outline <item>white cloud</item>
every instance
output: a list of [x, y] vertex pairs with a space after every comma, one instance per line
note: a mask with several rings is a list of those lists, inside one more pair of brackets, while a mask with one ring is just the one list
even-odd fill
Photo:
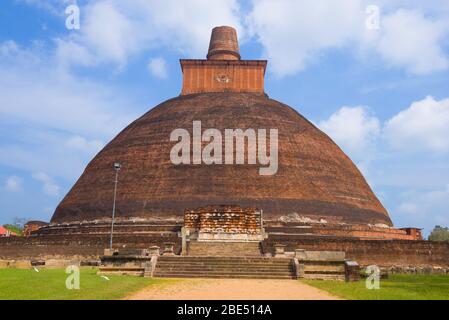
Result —
[[[368, 59], [378, 55], [390, 66], [402, 68], [414, 74], [424, 74], [447, 69], [448, 59], [443, 47], [445, 38], [449, 32], [448, 23], [449, 11], [440, 15], [434, 14], [435, 5], [414, 4], [417, 9], [401, 9], [399, 1], [395, 4], [390, 1], [381, 1], [380, 30], [369, 30], [366, 26], [366, 21], [369, 16], [366, 11], [367, 5], [374, 5], [370, 0], [342, 0], [328, 1], [306, 0], [302, 1], [288, 0], [273, 1], [269, 0], [253, 0], [253, 8], [247, 20], [249, 28], [264, 48], [264, 55], [270, 59], [271, 70], [278, 76], [290, 75], [301, 71], [320, 58], [330, 49], [338, 49], [345, 48], [355, 53], [362, 52], [368, 53]], [[434, 13], [431, 15], [424, 15], [426, 11]], [[384, 5], [386, 10], [382, 11]]]
[[380, 35], [378, 41], [375, 45], [377, 50], [381, 55], [390, 65], [404, 68], [410, 72], [416, 74], [426, 74], [447, 69], [449, 65], [448, 59], [443, 50], [442, 45], [442, 40], [448, 31], [448, 23], [440, 21], [434, 21], [429, 18], [424, 17], [422, 13], [416, 10], [404, 10], [400, 9], [393, 13], [384, 17], [381, 21], [381, 26]]
[[412, 215], [419, 213], [418, 208], [416, 204], [408, 202], [403, 202], [399, 205], [398, 210], [401, 213], [410, 214], [414, 214]]
[[53, 64], [53, 60], [41, 58], [41, 53], [33, 48], [29, 49], [19, 48], [15, 43], [7, 42], [0, 45], [0, 114], [5, 118], [25, 121], [35, 125], [43, 125], [49, 128], [58, 129], [75, 133], [96, 134], [109, 136], [111, 133], [115, 133], [135, 116], [129, 113], [128, 101], [124, 101], [115, 88], [110, 88], [89, 80], [75, 77], [58, 69]]
[[123, 66], [126, 62], [128, 55], [134, 51], [138, 45], [139, 38], [138, 33], [142, 33], [143, 30], [136, 30], [131, 21], [121, 12], [120, 8], [107, 1], [99, 1], [87, 6], [83, 11], [85, 17], [82, 27], [82, 37], [80, 41], [84, 43], [91, 51], [95, 56], [100, 57], [102, 61], [111, 61]]
[[110, 87], [88, 79], [74, 76], [57, 67], [52, 56], [45, 47], [35, 45], [29, 48], [23, 48], [11, 41], [0, 43], [0, 129], [7, 138], [0, 141], [0, 164], [12, 168], [33, 172], [45, 171], [52, 176], [71, 180], [76, 179], [87, 162], [101, 147], [104, 141], [109, 140], [142, 112], [132, 107], [142, 105], [142, 102], [137, 102], [120, 88]]
[[42, 172], [37, 172], [32, 175], [34, 179], [35, 179], [43, 183], [43, 190], [45, 194], [52, 196], [57, 196], [59, 195], [60, 187], [55, 183], [53, 179], [46, 174]]
[[325, 1], [307, 0], [303, 1], [287, 0], [272, 1], [268, 0], [253, 0], [253, 9], [248, 18], [249, 27], [264, 47], [265, 54], [270, 60], [271, 67], [276, 75], [288, 75], [301, 71], [310, 63], [316, 60], [321, 54], [322, 50], [341, 47], [346, 45], [357, 37], [364, 25], [364, 9], [359, 0], [345, 0]]
[[449, 99], [444, 99], [439, 101], [430, 96], [420, 101], [413, 102], [410, 107], [391, 118], [385, 125], [385, 135], [388, 141], [393, 148], [403, 151], [420, 151], [443, 152], [449, 151]]
[[6, 179], [5, 186], [6, 190], [14, 192], [17, 192], [22, 190], [22, 186], [23, 178], [16, 176], [11, 176]]
[[[295, 74], [321, 58], [327, 51], [344, 48], [353, 52], [366, 51], [382, 58], [388, 66], [402, 68], [414, 74], [424, 74], [447, 69], [449, 65], [448, 57], [443, 48], [445, 38], [449, 33], [449, 10], [443, 1], [430, 3], [380, 0], [376, 2], [381, 8], [381, 29], [375, 32], [366, 28], [367, 6], [374, 3], [369, 0], [336, 0], [332, 1], [302, 0], [253, 0], [249, 14], [242, 11], [237, 0], [217, 0], [212, 2], [207, 0], [180, 1], [174, 0], [99, 0], [89, 1], [81, 8], [82, 16], [81, 29], [57, 40], [59, 63], [64, 66], [75, 65], [89, 66], [110, 63], [117, 65], [119, 70], [125, 66], [130, 58], [149, 49], [163, 47], [176, 50], [191, 57], [205, 57], [211, 28], [218, 25], [230, 25], [237, 28], [240, 38], [245, 39], [248, 34], [253, 35], [262, 44], [265, 56], [270, 59], [270, 70], [279, 76]], [[63, 6], [55, 1], [21, 0], [47, 9], [52, 12], [57, 10], [63, 12]], [[71, 1], [65, 0], [64, 5]]]
[[331, 115], [329, 119], [320, 122], [318, 126], [339, 144], [344, 149], [349, 152], [356, 153], [366, 150], [380, 133], [380, 124], [378, 119], [370, 114], [367, 108], [362, 106], [350, 107], [344, 106], [335, 113]]
[[98, 140], [87, 140], [86, 138], [79, 136], [71, 136], [66, 142], [66, 146], [77, 150], [84, 151], [93, 152], [91, 153], [98, 152], [104, 145], [103, 141]]
[[68, 69], [72, 65], [89, 66], [93, 66], [97, 63], [94, 56], [89, 52], [88, 48], [74, 41], [69, 41], [60, 39], [56, 39], [55, 41], [57, 48], [55, 55], [56, 55], [56, 64], [63, 69]]
[[406, 217], [410, 223], [416, 223], [417, 226], [422, 226], [429, 230], [435, 225], [441, 224], [442, 225], [449, 226], [449, 214], [447, 210], [449, 203], [449, 189], [445, 187], [446, 188], [439, 188], [428, 191], [413, 190], [407, 193], [402, 197], [406, 198], [398, 205], [396, 212]]
[[[92, 64], [115, 63], [120, 69], [125, 66], [130, 57], [152, 48], [167, 47], [195, 57], [206, 55], [211, 29], [218, 25], [231, 25], [238, 29], [240, 37], [244, 35], [244, 30], [241, 26], [239, 14], [239, 7], [236, 0], [220, 0], [211, 2], [207, 0], [180, 1], [174, 0], [151, 0], [147, 1], [137, 0], [121, 1], [117, 0], [103, 1], [91, 2], [80, 9], [83, 17], [80, 31], [65, 38], [58, 39], [58, 55], [62, 64], [88, 65]], [[74, 48], [81, 53], [82, 59], [72, 54], [70, 48]]]
[[156, 77], [162, 79], [166, 79], [168, 75], [167, 73], [167, 69], [166, 62], [163, 58], [157, 57], [159, 58], [152, 58], [149, 63], [148, 65], [148, 69], [151, 74]]

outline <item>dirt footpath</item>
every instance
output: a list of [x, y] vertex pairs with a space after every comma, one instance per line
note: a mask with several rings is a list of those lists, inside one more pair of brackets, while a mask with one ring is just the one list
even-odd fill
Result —
[[339, 298], [333, 296], [328, 293], [295, 280], [269, 280], [247, 279], [186, 279], [170, 284], [152, 285], [142, 290], [127, 297], [127, 299], [138, 300], [244, 300], [261, 300], [265, 299], [274, 300], [334, 300]]

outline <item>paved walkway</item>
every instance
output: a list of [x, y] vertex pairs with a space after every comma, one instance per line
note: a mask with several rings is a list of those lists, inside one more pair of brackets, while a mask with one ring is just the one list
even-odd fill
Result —
[[280, 300], [330, 300], [339, 299], [326, 292], [295, 280], [269, 280], [247, 279], [184, 279], [180, 281], [170, 284], [152, 285], [138, 292], [131, 295], [126, 299], [147, 300], [247, 300], [261, 300], [265, 299]]

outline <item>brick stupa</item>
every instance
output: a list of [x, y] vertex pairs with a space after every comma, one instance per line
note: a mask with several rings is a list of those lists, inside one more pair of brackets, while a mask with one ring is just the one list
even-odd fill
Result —
[[[103, 222], [106, 227], [111, 219], [114, 182], [114, 162], [123, 164], [119, 177], [116, 207], [116, 222], [145, 222], [148, 228], [140, 226], [136, 230], [151, 230], [151, 225], [172, 225], [172, 230], [180, 230], [185, 209], [222, 205], [257, 208], [262, 210], [265, 228], [294, 228], [300, 226], [310, 226], [309, 232], [337, 236], [348, 236], [387, 239], [411, 239], [415, 236], [403, 230], [394, 229], [388, 214], [352, 161], [330, 138], [294, 109], [268, 97], [264, 89], [264, 78], [267, 60], [241, 60], [236, 31], [230, 27], [213, 28], [207, 59], [180, 59], [183, 76], [181, 95], [160, 104], [130, 124], [98, 153], [57, 208], [46, 232], [64, 233], [64, 226], [70, 226], [71, 232], [95, 223], [97, 229]], [[170, 139], [171, 132], [178, 128], [192, 129], [192, 121], [201, 121], [203, 128], [215, 128], [222, 131], [228, 128], [277, 128], [279, 132], [279, 161], [277, 174], [269, 176], [259, 175], [259, 165], [192, 164], [176, 165], [170, 161], [170, 151], [174, 144]], [[127, 227], [126, 232], [132, 232], [132, 227]]]

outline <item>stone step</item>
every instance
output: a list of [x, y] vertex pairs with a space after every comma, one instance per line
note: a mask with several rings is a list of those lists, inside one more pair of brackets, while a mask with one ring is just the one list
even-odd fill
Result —
[[[177, 261], [166, 261], [162, 260], [157, 262], [163, 265], [168, 264], [173, 264], [180, 265], [184, 264], [193, 265], [217, 265], [221, 264], [234, 265], [254, 265], [256, 266], [261, 265], [280, 266], [291, 265], [291, 261], [285, 262], [255, 262], [233, 261], [220, 260], [216, 261], [181, 261], [183, 260]], [[335, 266], [331, 266], [329, 267], [333, 267]]]
[[291, 273], [293, 270], [289, 268], [281, 269], [265, 269], [267, 268], [259, 269], [243, 269], [221, 268], [181, 268], [177, 267], [171, 268], [167, 268], [163, 267], [165, 268], [156, 269], [166, 272], [166, 271], [185, 272], [212, 272], [233, 273], [237, 273], [242, 272], [249, 273], [247, 272], [256, 273]]
[[266, 262], [281, 263], [286, 261], [290, 262], [292, 260], [289, 258], [278, 258], [254, 257], [234, 257], [212, 256], [170, 256], [161, 256], [157, 261], [216, 261], [220, 260], [227, 261], [247, 261], [252, 263], [257, 262]]
[[217, 269], [224, 270], [222, 269], [231, 270], [250, 270], [254, 271], [261, 270], [291, 270], [294, 268], [291, 266], [282, 266], [278, 267], [262, 266], [234, 266], [230, 265], [208, 266], [197, 266], [181, 265], [183, 266], [177, 265], [159, 265], [160, 268], [167, 269], [183, 269], [206, 270], [213, 270]]
[[224, 275], [252, 275], [257, 276], [261, 275], [268, 276], [292, 276], [292, 273], [290, 271], [280, 272], [244, 272], [246, 271], [242, 270], [239, 272], [220, 271], [216, 271], [210, 272], [212, 271], [197, 273], [199, 272], [187, 271], [182, 271], [164, 270], [163, 272], [161, 271], [155, 271], [154, 274], [155, 276], [167, 274], [176, 274], [181, 275], [185, 274], [196, 275], [215, 276]]
[[279, 259], [259, 257], [207, 257], [195, 256], [165, 257], [161, 256], [158, 260], [154, 276], [159, 277], [174, 277], [229, 278], [255, 278], [278, 279], [290, 279], [294, 278], [293, 266], [290, 259]]
[[229, 261], [222, 260], [218, 261], [166, 261], [158, 261], [158, 263], [163, 264], [175, 264], [179, 265], [183, 264], [202, 265], [215, 265], [220, 264], [239, 265], [264, 265], [279, 266], [283, 266], [293, 264], [289, 261], [290, 262], [265, 262], [267, 263], [261, 262], [253, 262], [233, 261]]
[[153, 277], [168, 278], [230, 278], [253, 279], [296, 279], [290, 275], [289, 276], [285, 275], [270, 275], [248, 274], [249, 275], [226, 274], [214, 275], [193, 273], [189, 274], [168, 273], [160, 274], [155, 273]]

